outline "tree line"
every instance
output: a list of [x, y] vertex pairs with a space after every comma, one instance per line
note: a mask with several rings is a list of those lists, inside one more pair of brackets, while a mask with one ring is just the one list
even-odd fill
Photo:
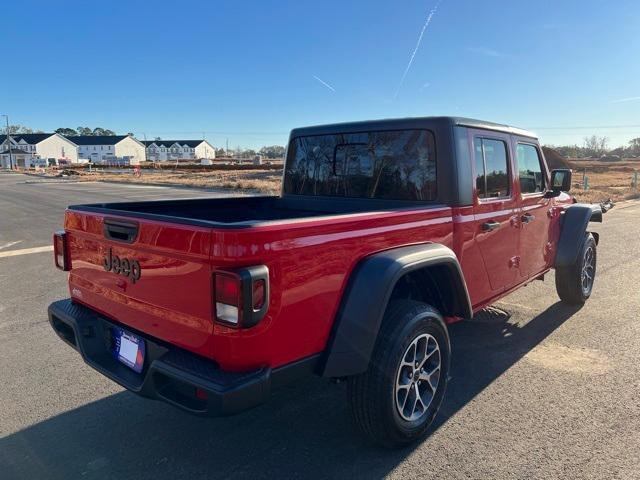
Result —
[[[9, 125], [8, 128], [8, 132], [12, 135], [21, 134], [44, 133], [42, 130], [36, 130], [20, 125]], [[4, 128], [5, 136], [7, 132], [7, 128]]]
[[[113, 130], [107, 129], [100, 127], [93, 128], [80, 126], [75, 129], [66, 127], [56, 129], [55, 132], [62, 135], [67, 136], [115, 136], [116, 134]], [[132, 136], [134, 134], [128, 134]]]
[[262, 157], [270, 159], [283, 158], [285, 153], [285, 146], [274, 145], [270, 146], [264, 146], [258, 150], [250, 149], [244, 149], [239, 146], [228, 151], [223, 148], [216, 148], [216, 157], [229, 157], [248, 159], [254, 158], [257, 155], [261, 155]]
[[[93, 128], [80, 126], [75, 129], [66, 127], [57, 128], [53, 132], [66, 136], [115, 136], [116, 132], [112, 130], [99, 127]], [[9, 125], [9, 134], [13, 135], [39, 133], [45, 133], [41, 130], [37, 130], [21, 125], [15, 124], [17, 125]], [[128, 133], [129, 136], [134, 136], [133, 133]]]
[[592, 135], [584, 137], [582, 145], [570, 145], [558, 146], [550, 145], [550, 147], [557, 151], [561, 156], [572, 158], [599, 158], [605, 156], [625, 158], [631, 158], [640, 157], [640, 137], [630, 140], [627, 145], [614, 148], [609, 148], [609, 138], [605, 136]]

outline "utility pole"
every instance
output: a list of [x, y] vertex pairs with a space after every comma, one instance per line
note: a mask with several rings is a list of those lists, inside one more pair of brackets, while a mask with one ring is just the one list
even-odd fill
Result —
[[9, 166], [10, 170], [13, 170], [12, 150], [9, 124], [9, 119], [8, 115], [4, 114], [1, 116], [4, 116], [6, 120], [6, 136], [8, 145], [9, 159]]
[[148, 161], [147, 154], [147, 140], [146, 133], [143, 133], [144, 142], [145, 148], [145, 155], [144, 159], [146, 163]]
[[229, 151], [228, 138], [226, 138], [226, 148], [225, 153], [227, 158], [229, 156], [228, 153]]

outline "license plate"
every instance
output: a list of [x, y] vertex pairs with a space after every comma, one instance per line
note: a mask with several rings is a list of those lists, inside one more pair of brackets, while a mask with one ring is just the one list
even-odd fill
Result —
[[117, 360], [138, 373], [142, 371], [144, 362], [145, 352], [145, 345], [144, 340], [137, 336], [120, 328], [113, 328], [114, 344], [113, 352]]

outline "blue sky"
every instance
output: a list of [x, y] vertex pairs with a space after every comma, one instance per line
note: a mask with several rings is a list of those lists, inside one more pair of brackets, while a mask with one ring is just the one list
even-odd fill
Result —
[[531, 128], [548, 144], [581, 142], [586, 134], [608, 135], [615, 146], [640, 135], [640, 3], [636, 0], [596, 1], [560, 0], [540, 2], [443, 0], [433, 14], [402, 84], [400, 83], [427, 17], [438, 2], [417, 0], [229, 1], [38, 1], [24, 0], [1, 6], [0, 46], [10, 50], [11, 66], [0, 77], [0, 113], [9, 114], [12, 122], [48, 131], [60, 126], [98, 126], [149, 137], [207, 138], [218, 146], [228, 138], [230, 146], [254, 147], [285, 142], [288, 130], [297, 126], [364, 119], [432, 115], [462, 115]]

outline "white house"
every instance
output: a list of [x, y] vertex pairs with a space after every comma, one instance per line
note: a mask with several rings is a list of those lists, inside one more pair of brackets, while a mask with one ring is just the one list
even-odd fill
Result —
[[110, 136], [73, 136], [67, 137], [73, 142], [78, 145], [78, 155], [80, 159], [86, 159], [96, 163], [120, 163], [132, 165], [136, 165], [145, 160], [145, 146], [133, 137], [126, 135], [114, 135]]
[[13, 165], [22, 168], [27, 168], [38, 165], [45, 166], [51, 164], [56, 164], [61, 161], [72, 163], [78, 162], [78, 149], [77, 145], [62, 135], [55, 133], [37, 133], [33, 134], [18, 134], [10, 135], [11, 143], [10, 147], [6, 135], [0, 136], [0, 166], [7, 169], [10, 165], [9, 147], [11, 150], [11, 156], [13, 161]]
[[215, 149], [210, 143], [205, 140], [154, 140], [142, 142], [146, 145], [147, 157], [148, 161], [167, 161], [179, 159], [215, 159]]

